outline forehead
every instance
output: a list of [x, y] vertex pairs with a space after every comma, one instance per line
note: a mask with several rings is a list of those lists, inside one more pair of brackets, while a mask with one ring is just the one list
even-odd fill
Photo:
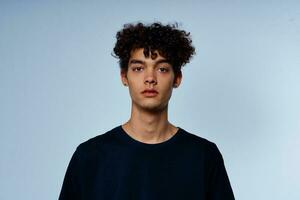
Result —
[[140, 48], [132, 50], [130, 54], [130, 59], [128, 60], [135, 59], [146, 59], [144, 60], [149, 59], [150, 60], [166, 59], [165, 57], [161, 56], [157, 50], [156, 49], [153, 53], [156, 55], [152, 55], [150, 51], [149, 52], [149, 56], [145, 56], [144, 51], [144, 49], [143, 48]]

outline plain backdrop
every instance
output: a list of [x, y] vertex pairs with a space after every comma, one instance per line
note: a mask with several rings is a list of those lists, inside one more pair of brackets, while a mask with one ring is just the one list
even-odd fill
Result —
[[284, 199], [295, 200], [300, 199], [300, 155], [300, 1], [287, 1], [193, 0], [172, 0], [148, 1], [142, 0], [78, 1], [2, 1], [0, 3], [0, 96], [0, 199], [51, 200], [58, 198], [66, 168], [75, 149], [82, 142], [90, 138], [103, 133], [127, 121], [130, 113], [130, 97], [127, 88], [120, 83], [118, 61], [111, 55], [115, 42], [115, 34], [126, 23], [139, 21], [149, 23], [156, 21], [167, 23], [178, 22], [181, 28], [191, 33], [197, 55], [183, 68], [183, 81], [180, 87], [174, 90], [169, 106], [169, 120], [176, 125], [181, 127], [192, 133], [216, 143], [222, 153], [236, 199], [243, 200], [280, 200]]

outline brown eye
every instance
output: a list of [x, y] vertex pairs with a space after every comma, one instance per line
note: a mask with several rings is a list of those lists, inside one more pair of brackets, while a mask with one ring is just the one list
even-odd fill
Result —
[[162, 72], [168, 72], [168, 69], [164, 67], [161, 67], [158, 69]]
[[131, 70], [136, 71], [141, 71], [142, 69], [142, 67], [133, 67], [133, 69]]

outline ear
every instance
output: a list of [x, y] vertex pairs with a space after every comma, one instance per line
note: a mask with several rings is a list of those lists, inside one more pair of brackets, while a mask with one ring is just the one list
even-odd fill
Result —
[[127, 86], [128, 85], [127, 72], [126, 70], [122, 69], [120, 71], [121, 82], [122, 80], [123, 85]]
[[175, 88], [179, 87], [180, 83], [181, 85], [182, 76], [182, 72], [180, 71], [175, 77], [174, 79], [173, 88]]

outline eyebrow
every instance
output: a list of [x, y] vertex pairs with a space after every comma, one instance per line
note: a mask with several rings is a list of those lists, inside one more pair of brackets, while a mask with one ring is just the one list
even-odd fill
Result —
[[140, 60], [134, 59], [132, 59], [129, 64], [144, 64], [144, 62]]
[[[137, 59], [133, 59], [128, 63], [131, 64], [145, 64], [145, 62]], [[170, 61], [166, 59], [160, 59], [154, 63], [157, 64], [155, 65], [163, 63], [167, 63], [170, 64]]]
[[165, 59], [161, 59], [157, 61], [156, 64], [167, 63], [167, 64], [171, 64], [169, 60]]

